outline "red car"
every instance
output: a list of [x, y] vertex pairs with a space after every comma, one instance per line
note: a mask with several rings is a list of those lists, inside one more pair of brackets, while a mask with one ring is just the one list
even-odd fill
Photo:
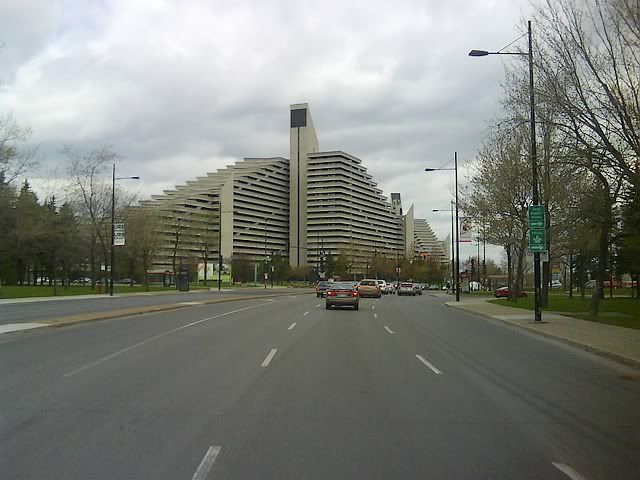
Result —
[[[507, 286], [499, 288], [495, 290], [494, 294], [496, 298], [505, 298], [512, 297], [514, 292], [512, 292]], [[527, 296], [526, 292], [522, 291], [521, 291], [517, 293], [517, 297], [527, 297]]]

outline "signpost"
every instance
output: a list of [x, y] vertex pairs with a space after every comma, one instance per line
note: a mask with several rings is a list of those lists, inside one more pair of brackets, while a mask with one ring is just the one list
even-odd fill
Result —
[[114, 239], [113, 246], [125, 246], [125, 223], [114, 223], [113, 226], [114, 235]]
[[529, 248], [532, 253], [542, 253], [547, 251], [546, 242], [545, 219], [544, 205], [534, 205], [528, 207], [529, 240]]

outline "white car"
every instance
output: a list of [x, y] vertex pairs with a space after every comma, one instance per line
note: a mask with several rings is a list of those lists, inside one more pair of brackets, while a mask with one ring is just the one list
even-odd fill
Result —
[[562, 283], [558, 280], [553, 280], [551, 283], [551, 288], [554, 289], [561, 289], [562, 287]]
[[388, 293], [387, 290], [387, 285], [385, 280], [377, 280], [378, 284], [378, 285], [382, 293], [384, 294]]

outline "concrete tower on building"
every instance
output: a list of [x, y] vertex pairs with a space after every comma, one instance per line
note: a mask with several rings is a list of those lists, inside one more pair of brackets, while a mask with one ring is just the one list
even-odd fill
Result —
[[307, 198], [309, 154], [319, 151], [318, 141], [307, 103], [302, 103], [290, 105], [290, 165], [289, 172], [290, 178], [289, 183], [290, 187], [289, 216], [289, 260], [292, 267], [307, 266]]

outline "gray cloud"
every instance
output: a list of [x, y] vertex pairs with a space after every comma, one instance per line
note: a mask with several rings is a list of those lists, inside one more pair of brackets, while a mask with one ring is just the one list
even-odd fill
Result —
[[470, 48], [499, 48], [517, 36], [519, 17], [529, 10], [524, 0], [462, 1], [306, 1], [234, 2], [218, 1], [158, 2], [154, 0], [30, 2], [11, 0], [0, 5], [0, 40], [5, 46], [0, 52], [0, 63], [6, 73], [0, 92], [0, 103], [22, 123], [31, 126], [43, 153], [43, 172], [48, 172], [61, 161], [60, 150], [65, 143], [88, 149], [110, 144], [121, 156], [119, 168], [143, 176], [140, 193], [149, 195], [247, 156], [288, 155], [288, 104], [298, 101], [309, 102], [322, 149], [341, 149], [360, 157], [386, 193], [401, 191], [405, 204], [416, 203], [416, 216], [429, 218], [441, 238], [448, 234], [449, 218], [432, 214], [430, 209], [448, 205], [452, 181], [448, 174], [424, 175], [424, 166], [441, 166], [458, 150], [463, 159], [470, 160], [478, 149], [486, 122], [498, 113], [503, 68], [495, 58], [471, 59], [466, 54]]

